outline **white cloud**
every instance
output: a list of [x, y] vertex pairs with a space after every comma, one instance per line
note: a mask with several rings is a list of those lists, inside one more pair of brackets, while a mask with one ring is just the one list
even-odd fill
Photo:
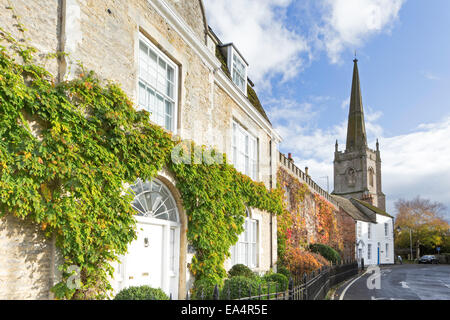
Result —
[[[347, 49], [354, 49], [363, 45], [370, 36], [391, 29], [392, 24], [398, 17], [399, 11], [406, 0], [306, 0], [300, 3], [293, 0], [207, 0], [205, 4], [209, 23], [224, 43], [233, 42], [239, 49], [250, 65], [250, 75], [254, 82], [267, 88], [274, 76], [281, 75], [282, 81], [286, 81], [298, 75], [313, 59], [313, 53], [324, 49], [328, 54], [331, 63], [339, 62], [341, 53]], [[291, 16], [302, 21], [288, 21], [285, 10], [291, 10]]]
[[304, 64], [301, 54], [306, 53], [309, 49], [305, 39], [299, 34], [287, 29], [284, 23], [284, 11], [289, 5], [292, 0], [241, 0], [237, 1], [221, 0], [210, 0], [205, 3], [210, 24], [224, 43], [233, 42], [244, 56], [250, 65], [250, 75], [254, 81], [260, 84], [267, 84], [266, 81], [276, 74], [281, 74], [284, 80], [288, 80], [298, 74]]
[[439, 122], [427, 124], [419, 126], [415, 132], [403, 135], [380, 140], [382, 151], [384, 186], [388, 197], [390, 196], [391, 203], [400, 197], [407, 198], [411, 198], [417, 195], [450, 205], [450, 145], [447, 138], [450, 137], [450, 116]]
[[430, 72], [423, 72], [423, 75], [426, 79], [431, 80], [440, 80], [440, 77], [439, 77], [434, 74]]
[[321, 27], [319, 32], [324, 38], [324, 44], [331, 62], [335, 63], [339, 62], [341, 53], [347, 48], [356, 48], [361, 46], [371, 35], [379, 33], [385, 30], [389, 31], [394, 21], [398, 18], [398, 14], [405, 0], [324, 0], [324, 14], [323, 19], [325, 23]]

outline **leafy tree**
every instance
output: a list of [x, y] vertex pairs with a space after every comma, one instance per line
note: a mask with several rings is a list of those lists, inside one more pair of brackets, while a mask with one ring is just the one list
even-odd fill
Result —
[[432, 250], [438, 246], [444, 247], [449, 244], [449, 223], [445, 220], [444, 215], [447, 209], [441, 202], [433, 202], [427, 199], [422, 199], [419, 196], [412, 200], [408, 200], [400, 199], [395, 203], [397, 214], [395, 225], [395, 233], [396, 231], [395, 244], [395, 248], [405, 248], [410, 246], [410, 234], [409, 230], [411, 230], [411, 240], [416, 249], [416, 256], [420, 258], [420, 246]]

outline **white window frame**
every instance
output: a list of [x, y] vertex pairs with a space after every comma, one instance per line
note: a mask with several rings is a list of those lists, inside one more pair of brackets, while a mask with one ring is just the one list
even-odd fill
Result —
[[387, 242], [385, 245], [385, 251], [386, 249], [385, 255], [387, 259], [388, 256], [389, 249], [389, 245]]
[[384, 223], [385, 235], [386, 239], [389, 235], [389, 224], [387, 221], [386, 223]]
[[[228, 65], [230, 72], [232, 82], [235, 84], [237, 88], [247, 96], [247, 87], [248, 81], [247, 83], [248, 73], [248, 65], [246, 62], [239, 53], [234, 47], [233, 45], [229, 45], [228, 50]], [[234, 58], [235, 56], [244, 67], [245, 68], [244, 83], [244, 88], [239, 87], [239, 86], [234, 80]]]
[[[179, 80], [179, 68], [177, 64], [154, 44], [142, 33], [140, 31], [137, 43], [137, 60], [138, 64], [137, 75], [137, 105], [139, 110], [147, 110], [140, 105], [140, 83], [144, 83], [146, 90], [149, 88], [155, 92], [163, 96], [164, 99], [169, 100], [173, 103], [173, 110], [171, 128], [170, 130], [166, 128], [165, 123], [162, 127], [168, 131], [173, 133], [177, 133], [177, 129], [179, 106], [178, 98]], [[160, 91], [148, 82], [141, 78], [140, 73], [141, 58], [140, 57], [140, 45], [141, 41], [156, 53], [157, 57], [163, 61], [168, 65], [174, 70], [173, 89], [173, 98], [169, 97], [166, 93]], [[154, 121], [150, 120], [154, 123], [161, 126], [161, 124], [153, 122]]]
[[368, 237], [367, 235], [368, 239], [371, 239], [372, 234], [372, 230], [371, 226], [372, 227], [371, 223], [368, 223]]
[[362, 224], [361, 222], [357, 222], [357, 235], [360, 239], [362, 235]]
[[[232, 148], [231, 152], [232, 162], [235, 168], [242, 173], [248, 176], [255, 181], [259, 181], [259, 142], [256, 136], [252, 134], [246, 129], [236, 121], [232, 120]], [[247, 143], [249, 147], [248, 151], [243, 152], [238, 147], [244, 143], [244, 150]], [[238, 152], [244, 159], [244, 165], [237, 162], [239, 157]], [[238, 140], [238, 131], [246, 140], [243, 142]], [[253, 143], [255, 150], [253, 150], [254, 155], [251, 157], [252, 151], [250, 148], [251, 142]], [[254, 163], [254, 167], [252, 170], [252, 163]], [[246, 167], [248, 170], [247, 172]]]
[[372, 245], [370, 244], [368, 244], [367, 249], [367, 257], [368, 261], [371, 260], [372, 256]]
[[231, 248], [231, 264], [234, 265], [239, 264], [243, 264], [252, 269], [258, 268], [260, 263], [259, 259], [260, 245], [260, 220], [252, 218], [248, 209], [247, 210], [247, 216], [244, 222], [244, 231], [239, 236], [238, 242]]

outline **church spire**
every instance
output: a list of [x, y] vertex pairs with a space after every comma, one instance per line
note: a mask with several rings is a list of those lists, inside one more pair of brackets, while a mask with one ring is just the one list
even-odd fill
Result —
[[359, 75], [357, 62], [359, 61], [356, 58], [353, 60], [354, 64], [352, 86], [350, 102], [350, 106], [348, 122], [347, 137], [346, 146], [346, 150], [359, 150], [362, 148], [367, 146], [366, 129], [365, 131], [364, 115], [361, 92]]

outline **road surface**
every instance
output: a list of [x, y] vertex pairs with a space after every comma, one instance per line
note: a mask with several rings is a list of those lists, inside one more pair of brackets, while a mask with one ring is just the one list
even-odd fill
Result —
[[334, 295], [334, 300], [450, 300], [450, 265], [403, 264], [403, 265], [382, 266], [380, 269], [381, 280], [377, 289], [377, 285], [375, 273], [365, 273], [364, 275], [353, 278], [348, 281], [337, 290]]

